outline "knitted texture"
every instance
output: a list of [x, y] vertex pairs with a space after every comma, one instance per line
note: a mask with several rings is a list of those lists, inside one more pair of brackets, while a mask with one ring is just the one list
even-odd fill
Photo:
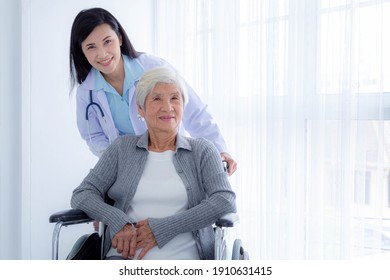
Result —
[[[214, 237], [212, 225], [218, 218], [228, 213], [236, 212], [235, 195], [231, 188], [226, 172], [224, 172], [219, 153], [212, 143], [202, 138], [196, 139], [178, 135], [176, 142], [176, 151], [173, 158], [173, 163], [186, 188], [188, 199], [188, 210], [163, 218], [149, 218], [148, 221], [159, 247], [162, 247], [178, 234], [186, 232], [192, 232], [198, 247], [200, 259], [214, 259]], [[127, 224], [137, 222], [128, 217], [127, 213], [143, 172], [148, 154], [148, 132], [140, 136], [126, 136], [120, 137], [111, 145], [107, 149], [94, 167], [79, 186], [74, 190], [70, 206], [83, 210], [92, 218], [100, 221], [108, 225], [110, 236], [106, 237], [105, 252], [109, 249], [111, 238]], [[105, 203], [106, 195], [115, 202], [113, 206]]]

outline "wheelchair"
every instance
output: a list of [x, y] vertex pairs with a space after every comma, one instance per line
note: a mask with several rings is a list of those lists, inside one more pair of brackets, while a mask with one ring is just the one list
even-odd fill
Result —
[[[214, 236], [215, 240], [214, 255], [215, 260], [249, 260], [249, 254], [244, 250], [241, 239], [234, 239], [233, 246], [230, 256], [227, 246], [226, 234], [228, 229], [234, 227], [239, 221], [238, 215], [234, 213], [230, 213], [225, 215], [216, 221], [214, 225]], [[104, 259], [103, 251], [104, 237], [104, 232], [106, 231], [106, 227], [98, 226], [104, 229], [100, 232], [95, 232], [91, 234], [85, 234], [79, 238], [68, 255], [67, 259], [91, 259], [100, 260]], [[49, 218], [49, 223], [55, 223], [52, 240], [52, 260], [58, 260], [59, 244], [59, 237], [62, 226], [65, 226], [94, 222], [86, 213], [78, 209], [70, 209], [54, 213]], [[228, 165], [226, 161], [222, 161], [225, 173], [228, 171]], [[105, 199], [107, 203], [113, 205], [113, 201], [106, 197]]]
[[[224, 216], [214, 223], [214, 227], [215, 245], [214, 250], [215, 260], [249, 260], [249, 255], [243, 248], [241, 240], [239, 239], [234, 240], [231, 253], [227, 250], [226, 231], [227, 229], [235, 226], [239, 220], [238, 215], [232, 213]], [[82, 211], [78, 209], [70, 209], [68, 210], [60, 211], [53, 214], [49, 217], [49, 223], [55, 223], [52, 240], [52, 260], [58, 260], [59, 246], [59, 239], [61, 228], [73, 225], [93, 222], [93, 220]], [[101, 261], [104, 257], [103, 255], [104, 233], [95, 231], [94, 233], [84, 235], [79, 238], [73, 247], [67, 258], [68, 259], [100, 259]], [[84, 250], [90, 250], [94, 252], [80, 252], [81, 247]], [[85, 243], [89, 241], [89, 245]]]

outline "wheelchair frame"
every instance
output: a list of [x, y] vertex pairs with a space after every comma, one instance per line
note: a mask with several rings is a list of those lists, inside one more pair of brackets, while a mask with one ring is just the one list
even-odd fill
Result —
[[[55, 223], [52, 239], [52, 260], [58, 260], [59, 246], [59, 238], [62, 227], [65, 226], [80, 224], [85, 223], [89, 223], [93, 221], [90, 217], [81, 210], [77, 209], [67, 209], [69, 210], [60, 211], [53, 214], [49, 217], [49, 223]], [[220, 218], [215, 224], [215, 245], [214, 250], [215, 260], [225, 260], [227, 257], [226, 230], [228, 228], [234, 227], [239, 221], [238, 214], [230, 213]], [[248, 259], [248, 254], [243, 250], [240, 239], [235, 239], [232, 252], [232, 259], [237, 260]], [[104, 242], [104, 234], [101, 234], [103, 244]], [[103, 253], [101, 251], [101, 259], [103, 259]]]

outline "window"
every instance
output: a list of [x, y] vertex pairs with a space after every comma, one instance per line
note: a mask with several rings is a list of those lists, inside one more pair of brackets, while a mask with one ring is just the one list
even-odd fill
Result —
[[251, 257], [257, 259], [344, 259], [380, 254], [388, 251], [388, 244], [390, 212], [388, 199], [390, 103], [390, 38], [386, 31], [390, 23], [390, 1], [269, 0], [181, 1], [158, 0], [156, 4], [156, 49], [158, 55], [165, 58], [181, 71], [186, 79], [204, 100], [221, 128], [239, 167], [231, 182], [237, 193], [237, 202], [241, 220], [237, 233], [251, 251]]

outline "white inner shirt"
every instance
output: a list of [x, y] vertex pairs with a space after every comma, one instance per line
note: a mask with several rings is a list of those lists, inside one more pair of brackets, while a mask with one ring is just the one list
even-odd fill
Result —
[[[127, 214], [135, 221], [140, 221], [149, 218], [163, 218], [184, 211], [188, 209], [188, 199], [186, 189], [173, 164], [173, 159], [174, 151], [169, 150], [161, 153], [148, 151], [149, 153], [144, 171], [139, 183], [137, 190], [132, 200], [130, 209]], [[155, 260], [172, 259], [176, 260], [183, 259], [199, 259], [199, 255], [197, 249], [195, 241], [191, 232], [178, 235], [160, 249], [156, 246], [147, 252], [143, 259]], [[111, 248], [107, 256], [119, 255], [115, 249]], [[135, 258], [136, 259], [141, 250], [140, 248], [136, 253]]]

